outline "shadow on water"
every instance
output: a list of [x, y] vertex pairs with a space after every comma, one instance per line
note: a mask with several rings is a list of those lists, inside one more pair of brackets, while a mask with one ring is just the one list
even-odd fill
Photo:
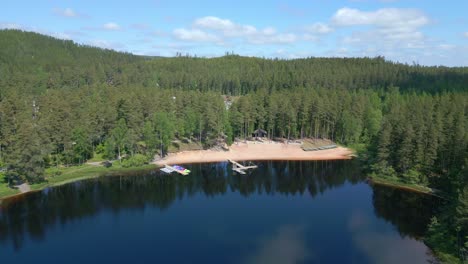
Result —
[[372, 199], [376, 216], [384, 219], [394, 225], [402, 236], [408, 235], [413, 238], [419, 239], [424, 236], [431, 218], [438, 203], [442, 202], [437, 197], [425, 194], [421, 194], [416, 192], [400, 190], [400, 189], [387, 186], [378, 185], [374, 185]]
[[[192, 172], [189, 176], [173, 175], [164, 175], [156, 170], [152, 171], [127, 173], [117, 176], [92, 179], [52, 188], [13, 199], [4, 201], [0, 208], [0, 244], [12, 243], [16, 252], [21, 248], [26, 238], [39, 241], [45, 238], [49, 229], [106, 211], [118, 214], [122, 210], [143, 210], [149, 207], [165, 211], [176, 201], [200, 195], [210, 197], [222, 196], [228, 193], [238, 193], [246, 197], [253, 195], [307, 195], [314, 199], [327, 191], [348, 183], [353, 185], [364, 181], [364, 176], [360, 174], [360, 168], [356, 162], [349, 161], [288, 162], [259, 162], [259, 168], [246, 175], [234, 174], [227, 163], [205, 164], [192, 164], [187, 166]], [[422, 236], [432, 213], [427, 197], [412, 193], [406, 193], [386, 187], [375, 186], [373, 196], [373, 202], [376, 215], [383, 218], [396, 226], [401, 234], [416, 237]]]

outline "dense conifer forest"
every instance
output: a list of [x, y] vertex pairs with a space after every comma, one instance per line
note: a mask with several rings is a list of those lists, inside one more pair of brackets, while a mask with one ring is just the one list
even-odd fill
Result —
[[428, 186], [438, 190], [445, 200], [429, 228], [426, 242], [443, 254], [450, 254], [461, 259], [468, 254], [468, 67], [453, 68], [402, 64], [388, 61], [383, 58], [309, 58], [290, 60], [243, 57], [231, 54], [218, 58], [200, 58], [180, 55], [174, 58], [144, 57], [86, 46], [33, 33], [14, 30], [1, 30], [0, 35], [0, 165], [6, 169], [6, 179], [10, 184], [26, 181], [31, 183], [43, 181], [47, 167], [84, 163], [97, 152], [109, 159], [114, 159], [123, 155], [149, 160], [156, 154], [165, 154], [173, 139], [202, 142], [205, 147], [212, 146], [221, 139], [231, 142], [236, 138], [248, 137], [257, 128], [265, 129], [271, 137], [294, 139], [309, 137], [330, 139], [341, 144], [358, 148], [360, 158], [369, 174], [400, 181]]

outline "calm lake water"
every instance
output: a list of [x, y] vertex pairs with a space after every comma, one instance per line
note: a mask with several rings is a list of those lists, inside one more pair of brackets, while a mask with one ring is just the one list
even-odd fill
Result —
[[320, 161], [316, 162], [259, 162], [259, 168], [246, 175], [234, 174], [227, 163], [186, 165], [192, 172], [189, 176], [163, 175], [156, 170], [82, 181], [4, 201], [0, 207], [0, 258], [3, 263], [235, 263], [426, 263], [431, 259], [429, 249], [420, 241], [436, 203], [431, 197], [386, 187], [368, 186], [354, 161]]

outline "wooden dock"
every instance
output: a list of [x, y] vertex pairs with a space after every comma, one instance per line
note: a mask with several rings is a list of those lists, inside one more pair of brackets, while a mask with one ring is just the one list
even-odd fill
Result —
[[246, 172], [245, 171], [249, 169], [254, 169], [258, 167], [257, 165], [245, 166], [235, 161], [229, 159], [228, 161], [233, 164], [232, 170], [238, 172], [240, 174], [246, 174]]

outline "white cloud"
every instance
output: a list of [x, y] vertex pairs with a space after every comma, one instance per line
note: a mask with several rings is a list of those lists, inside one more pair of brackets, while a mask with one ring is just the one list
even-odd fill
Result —
[[304, 234], [304, 228], [295, 226], [281, 226], [274, 236], [264, 239], [260, 243], [256, 251], [243, 262], [248, 263], [267, 263], [271, 264], [284, 263], [299, 263], [304, 262], [310, 258], [316, 257], [308, 250]]
[[207, 16], [207, 17], [200, 18], [195, 20], [193, 24], [194, 24], [194, 26], [208, 29], [219, 30], [233, 30], [236, 26], [233, 22], [227, 19], [223, 19], [216, 17], [211, 16]]
[[55, 38], [66, 40], [72, 40], [72, 35], [68, 32], [64, 32], [50, 31], [45, 29], [34, 27], [27, 26], [19, 24], [13, 23], [0, 23], [0, 29], [13, 29], [26, 31], [30, 32], [34, 32], [45, 35], [51, 36]]
[[176, 39], [187, 41], [206, 42], [220, 42], [220, 39], [216, 36], [198, 29], [188, 29], [180, 28], [175, 30], [174, 29], [173, 34]]
[[125, 45], [121, 43], [98, 39], [94, 39], [94, 40], [87, 41], [87, 43], [86, 44], [106, 49], [120, 50], [124, 50], [125, 49]]
[[306, 31], [316, 34], [325, 34], [333, 32], [334, 30], [333, 28], [326, 24], [318, 22], [306, 27]]
[[277, 33], [275, 32], [277, 32], [275, 28], [271, 27], [266, 27], [268, 28], [264, 28], [262, 31], [263, 34], [266, 35], [273, 35]]
[[73, 30], [68, 30], [64, 31], [64, 34], [68, 34], [66, 35], [71, 36], [75, 38], [83, 37], [87, 36], [87, 34], [81, 31]]
[[66, 40], [72, 40], [72, 39], [71, 35], [67, 34], [68, 33], [58, 32], [53, 32], [55, 33], [51, 33], [50, 35], [56, 38]]
[[121, 30], [121, 28], [117, 23], [111, 22], [109, 22], [105, 24], [101, 27], [106, 30], [116, 31]]
[[464, 34], [464, 37], [468, 38], [468, 32], [464, 32], [463, 36]]
[[365, 26], [342, 38], [341, 43], [357, 56], [372, 56], [379, 55], [404, 57], [410, 54], [415, 55], [417, 50], [421, 52], [434, 44], [421, 32], [421, 28], [429, 24], [430, 20], [425, 14], [418, 10], [412, 9], [385, 8], [372, 11], [362, 11], [357, 9], [347, 8], [341, 8], [331, 17], [331, 23], [336, 27], [354, 27]]
[[413, 30], [428, 24], [430, 22], [429, 18], [420, 11], [415, 9], [407, 9], [387, 8], [379, 9], [375, 11], [362, 11], [357, 9], [347, 8], [346, 7], [338, 10], [331, 19], [334, 25], [341, 26], [345, 26], [368, 25], [386, 28], [398, 29], [401, 31], [413, 31]]
[[23, 26], [20, 25], [15, 23], [0, 23], [0, 29], [23, 29]]
[[318, 42], [320, 39], [317, 35], [313, 34], [306, 33], [302, 35], [302, 39], [306, 41]]
[[221, 39], [223, 43], [228, 39], [233, 39], [235, 38], [243, 40], [251, 44], [283, 44], [295, 42], [298, 38], [294, 33], [284, 33], [278, 32], [274, 27], [266, 27], [262, 29], [258, 29], [252, 25], [236, 23], [228, 19], [224, 19], [212, 16], [207, 16], [195, 20], [192, 25], [193, 29], [179, 29], [180, 32], [173, 32], [176, 33], [182, 33], [191, 32], [195, 35], [198, 36], [207, 41], [215, 41], [220, 42]]
[[254, 26], [237, 24], [227, 19], [223, 19], [216, 17], [211, 16], [207, 16], [202, 18], [196, 19], [193, 24], [194, 27], [207, 30], [211, 30], [220, 32], [224, 35], [228, 37], [239, 37], [254, 34], [258, 31]]
[[65, 9], [59, 8], [55, 8], [53, 11], [56, 15], [64, 17], [71, 18], [86, 17], [86, 15], [79, 13], [75, 11], [71, 8], [63, 8]]
[[297, 37], [295, 34], [289, 33], [279, 34], [269, 35], [265, 35], [264, 33], [260, 33], [248, 37], [247, 39], [250, 43], [255, 44], [286, 44], [293, 43], [297, 41]]
[[86, 26], [81, 28], [81, 30], [88, 31], [104, 31], [102, 30], [109, 31], [119, 31], [123, 30], [123, 27], [118, 24], [114, 22], [109, 22], [98, 26]]
[[452, 50], [456, 48], [456, 46], [451, 44], [441, 44], [437, 46], [439, 47], [438, 48], [442, 49], [443, 50]]
[[66, 8], [62, 10], [61, 9], [57, 9], [57, 12], [61, 15], [67, 17], [76, 17], [77, 15], [75, 11], [74, 11], [70, 8]]

